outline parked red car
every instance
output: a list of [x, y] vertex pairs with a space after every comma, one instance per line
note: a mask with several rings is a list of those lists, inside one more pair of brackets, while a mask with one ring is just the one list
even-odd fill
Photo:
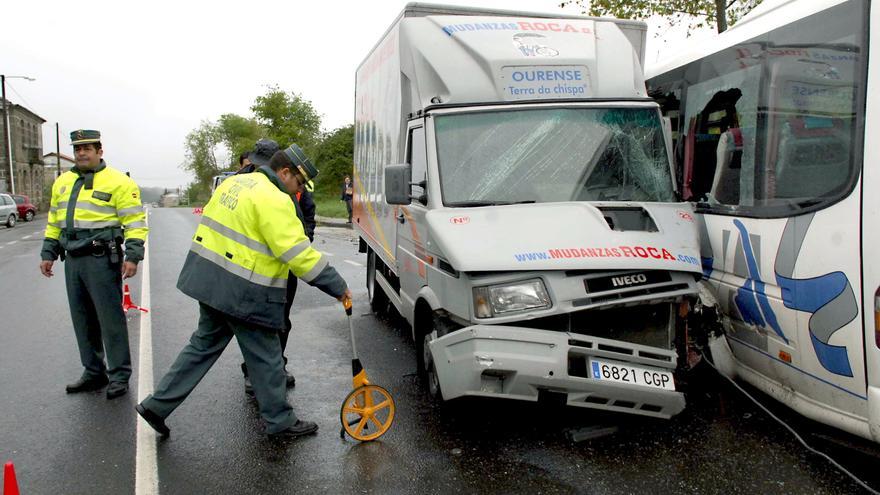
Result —
[[32, 204], [28, 197], [23, 195], [12, 195], [14, 201], [15, 201], [18, 211], [18, 217], [27, 221], [32, 221], [36, 213], [36, 206]]

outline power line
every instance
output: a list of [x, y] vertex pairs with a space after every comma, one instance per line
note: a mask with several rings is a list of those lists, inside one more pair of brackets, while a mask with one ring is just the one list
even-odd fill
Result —
[[16, 89], [7, 80], [6, 85], [8, 87], [19, 97], [26, 106], [30, 108], [33, 106], [19, 93], [18, 93]]

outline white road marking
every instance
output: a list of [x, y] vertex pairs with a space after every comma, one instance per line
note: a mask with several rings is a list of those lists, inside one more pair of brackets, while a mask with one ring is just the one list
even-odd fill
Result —
[[5, 244], [9, 245], [12, 245], [17, 243], [19, 241], [12, 240], [14, 241], [10, 241]]
[[30, 238], [34, 235], [32, 234], [25, 236], [21, 238], [21, 240], [25, 240]]
[[[156, 433], [138, 414], [136, 441], [136, 462], [135, 495], [159, 494], [157, 461], [156, 440]], [[138, 371], [138, 402], [142, 401], [145, 397], [153, 391], [153, 372], [151, 322], [151, 312], [140, 314], [139, 362]], [[142, 285], [140, 295], [142, 306], [150, 309], [149, 240], [145, 245], [144, 260], [140, 263], [139, 270], [142, 275]]]
[[322, 252], [322, 254], [329, 257], [333, 257], [334, 255], [334, 254], [327, 252]]
[[348, 260], [344, 260], [344, 262], [345, 262], [352, 265], [360, 267], [362, 267], [364, 266], [360, 263], [354, 261]]

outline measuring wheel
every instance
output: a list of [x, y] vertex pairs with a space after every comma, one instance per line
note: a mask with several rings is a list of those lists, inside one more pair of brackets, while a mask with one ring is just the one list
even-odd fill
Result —
[[381, 386], [370, 384], [359, 387], [350, 392], [343, 402], [340, 414], [343, 431], [353, 438], [360, 441], [370, 441], [379, 438], [390, 429], [395, 415], [395, 406], [394, 401], [389, 392]]

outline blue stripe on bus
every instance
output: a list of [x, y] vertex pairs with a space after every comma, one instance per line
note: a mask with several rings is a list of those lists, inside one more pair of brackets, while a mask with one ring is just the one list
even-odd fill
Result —
[[797, 279], [789, 278], [776, 274], [777, 283], [782, 290], [782, 297], [784, 305], [789, 308], [807, 312], [814, 313], [822, 307], [844, 292], [848, 280], [844, 273], [838, 271], [816, 277], [803, 279]]
[[[749, 300], [750, 304], [752, 296], [759, 307], [762, 314], [767, 323], [774, 331], [787, 344], [789, 344], [788, 338], [784, 334], [777, 320], [775, 313], [770, 305], [768, 298], [766, 294], [765, 285], [760, 276], [757, 261], [753, 252], [749, 235], [747, 230], [741, 221], [736, 218], [733, 222], [740, 232], [740, 236], [749, 272], [749, 277], [750, 281], [746, 281], [749, 287], [744, 287], [739, 291], [737, 302]], [[755, 308], [748, 308], [753, 311]], [[761, 324], [758, 326], [765, 326]]]
[[[783, 364], [821, 382], [861, 399], [868, 401], [867, 396], [863, 396], [842, 387], [797, 367], [789, 363], [779, 359], [746, 342], [727, 335], [726, 338], [766, 356], [775, 361]], [[764, 375], [763, 373], [757, 372], [759, 374]]]

